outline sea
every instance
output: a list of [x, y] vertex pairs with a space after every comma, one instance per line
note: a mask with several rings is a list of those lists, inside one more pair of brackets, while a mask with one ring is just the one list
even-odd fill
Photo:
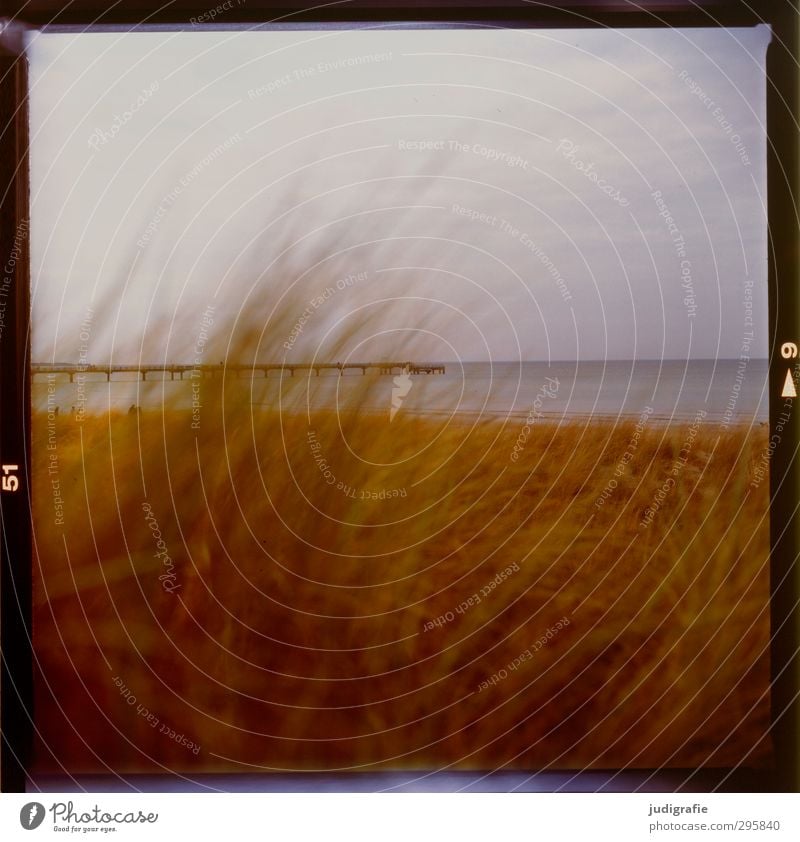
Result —
[[[646, 412], [651, 420], [676, 421], [695, 418], [702, 411], [705, 419], [722, 423], [760, 423], [768, 420], [768, 360], [622, 360], [606, 361], [444, 362], [444, 374], [382, 375], [373, 370], [364, 376], [360, 370], [325, 371], [318, 376], [297, 370], [294, 375], [272, 371], [266, 379], [261, 373], [226, 376], [222, 393], [225, 402], [238, 402], [252, 407], [288, 411], [354, 408], [373, 413], [420, 415], [600, 419], [637, 418]], [[159, 373], [149, 373], [145, 382], [135, 373], [115, 373], [109, 383], [103, 373], [86, 372], [83, 381], [70, 383], [67, 375], [35, 374], [31, 389], [33, 410], [90, 415], [138, 408], [142, 411], [162, 408], [197, 409], [221, 390], [222, 377], [171, 379]]]

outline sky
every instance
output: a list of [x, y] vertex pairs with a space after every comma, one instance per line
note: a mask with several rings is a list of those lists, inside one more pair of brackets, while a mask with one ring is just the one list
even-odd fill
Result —
[[34, 360], [106, 363], [332, 359], [523, 360], [715, 358], [768, 356], [764, 63], [770, 30], [760, 27], [733, 30], [513, 31], [495, 29], [140, 33], [37, 35], [31, 40], [31, 227]]

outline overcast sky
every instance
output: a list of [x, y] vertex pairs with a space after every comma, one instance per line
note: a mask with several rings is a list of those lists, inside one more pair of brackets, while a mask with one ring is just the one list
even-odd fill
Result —
[[354, 351], [355, 356], [474, 360], [735, 357], [752, 329], [751, 355], [767, 356], [764, 67], [768, 28], [730, 30], [534, 32], [516, 30], [101, 34], [37, 36], [31, 44], [33, 359], [77, 360], [82, 345], [90, 361], [193, 360], [206, 309], [213, 308], [214, 328], [202, 362], [216, 362], [227, 353], [294, 359]]

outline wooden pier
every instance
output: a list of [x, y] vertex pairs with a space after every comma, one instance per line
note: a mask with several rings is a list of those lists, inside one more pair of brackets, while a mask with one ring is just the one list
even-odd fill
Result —
[[265, 379], [272, 372], [293, 376], [298, 372], [308, 371], [318, 376], [324, 371], [337, 371], [340, 377], [346, 370], [360, 370], [364, 376], [370, 370], [375, 370], [382, 375], [393, 375], [405, 372], [412, 375], [431, 374], [445, 374], [445, 365], [436, 363], [416, 363], [409, 361], [381, 361], [375, 362], [321, 363], [258, 363], [250, 365], [238, 364], [202, 365], [175, 364], [165, 365], [80, 365], [64, 363], [32, 363], [30, 375], [68, 375], [71, 383], [75, 377], [91, 374], [104, 374], [109, 382], [112, 374], [121, 373], [141, 375], [141, 380], [146, 382], [148, 374], [159, 375], [161, 380], [169, 379], [200, 378], [224, 376], [240, 377], [249, 374], [253, 376], [259, 371]]

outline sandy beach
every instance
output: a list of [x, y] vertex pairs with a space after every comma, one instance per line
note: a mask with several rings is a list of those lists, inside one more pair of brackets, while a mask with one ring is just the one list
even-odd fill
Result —
[[39, 412], [33, 420], [37, 769], [71, 771], [440, 769], [761, 766], [769, 762], [768, 482], [757, 469], [767, 442], [766, 427], [680, 423], [526, 420], [481, 423], [400, 415], [396, 418], [326, 412], [308, 414], [225, 410], [209, 402], [196, 429], [189, 409], [51, 419]]

